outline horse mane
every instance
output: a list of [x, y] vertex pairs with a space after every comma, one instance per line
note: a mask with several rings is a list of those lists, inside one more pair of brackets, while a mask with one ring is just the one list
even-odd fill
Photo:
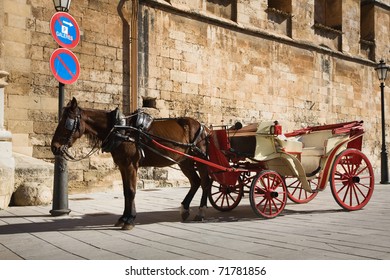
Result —
[[93, 147], [98, 148], [96, 147], [101, 147], [103, 141], [98, 138], [97, 136], [90, 133], [86, 133], [85, 135], [88, 141], [88, 144]]
[[[91, 113], [101, 113], [108, 114], [108, 115], [109, 121], [108, 119], [109, 126], [114, 126], [116, 120], [117, 114], [117, 109], [110, 111], [95, 109], [83, 109], [79, 107], [81, 111], [85, 114], [89, 115]], [[89, 132], [84, 134], [86, 137], [89, 145], [95, 148], [100, 148], [105, 139], [100, 139], [97, 134]]]

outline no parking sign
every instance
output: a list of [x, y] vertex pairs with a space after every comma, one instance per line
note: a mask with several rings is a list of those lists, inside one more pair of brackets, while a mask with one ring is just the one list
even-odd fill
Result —
[[58, 81], [64, 84], [71, 84], [75, 82], [78, 78], [80, 74], [80, 67], [79, 62], [77, 58], [73, 52], [67, 49], [63, 48], [59, 48], [53, 52], [50, 58], [50, 67], [53, 74]]

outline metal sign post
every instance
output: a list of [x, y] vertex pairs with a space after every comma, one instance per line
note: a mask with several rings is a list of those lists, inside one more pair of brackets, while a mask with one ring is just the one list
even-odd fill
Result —
[[[50, 212], [52, 216], [57, 216], [69, 214], [71, 210], [68, 207], [68, 173], [67, 162], [63, 156], [57, 155], [55, 156], [54, 173], [53, 196], [52, 209]], [[60, 82], [59, 84], [59, 88], [58, 119], [60, 119], [63, 106], [64, 102], [64, 84]]]
[[[50, 67], [54, 76], [59, 82], [58, 113], [58, 119], [60, 119], [64, 104], [65, 94], [64, 90], [65, 84], [71, 84], [78, 80], [80, 72], [79, 62], [76, 56], [67, 48], [73, 48], [77, 46], [80, 36], [79, 28], [77, 23], [72, 16], [64, 12], [58, 12], [52, 16], [50, 23], [50, 29], [53, 37], [58, 44], [62, 47], [54, 51], [50, 58]], [[53, 198], [52, 209], [50, 212], [52, 216], [58, 216], [68, 214], [72, 211], [68, 208], [68, 173], [67, 162], [63, 156], [55, 156], [54, 175]]]

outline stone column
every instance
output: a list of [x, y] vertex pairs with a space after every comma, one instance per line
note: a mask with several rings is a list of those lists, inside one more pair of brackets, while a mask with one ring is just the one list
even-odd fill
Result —
[[7, 85], [6, 81], [9, 74], [7, 72], [0, 70], [0, 210], [8, 207], [14, 188], [15, 161], [12, 155], [12, 134], [4, 129], [4, 89]]

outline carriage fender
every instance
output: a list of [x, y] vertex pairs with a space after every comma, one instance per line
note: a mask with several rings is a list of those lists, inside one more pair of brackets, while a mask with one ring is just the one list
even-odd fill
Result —
[[275, 137], [272, 135], [256, 135], [256, 142], [255, 159], [261, 161], [266, 161], [271, 170], [274, 170], [283, 176], [291, 175], [298, 178], [301, 182], [303, 189], [310, 193], [313, 192], [307, 180], [306, 175], [301, 163], [296, 156], [281, 151], [277, 151], [275, 144]]
[[[301, 183], [302, 188], [306, 191], [310, 193], [314, 193], [310, 186], [306, 176], [306, 174], [302, 165], [298, 158], [296, 156], [286, 153], [282, 152], [280, 153], [279, 153], [281, 158], [283, 158], [286, 162], [287, 166], [289, 166], [293, 171]], [[282, 176], [283, 175], [287, 175], [288, 174], [284, 174], [280, 172]]]
[[300, 181], [303, 189], [310, 193], [314, 193], [310, 186], [306, 176], [305, 172], [301, 163], [297, 157], [293, 155], [283, 152], [277, 152], [271, 154], [267, 156], [262, 157], [262, 161], [266, 162], [267, 168], [274, 171], [278, 172], [281, 176], [292, 176], [298, 178]]
[[342, 141], [337, 144], [327, 155], [327, 156], [326, 160], [324, 164], [323, 170], [320, 174], [319, 183], [318, 189], [323, 190], [324, 189], [329, 178], [333, 164], [338, 154], [343, 150], [345, 150], [346, 146], [345, 145], [362, 137], [363, 137], [363, 133], [361, 133], [353, 136]]

